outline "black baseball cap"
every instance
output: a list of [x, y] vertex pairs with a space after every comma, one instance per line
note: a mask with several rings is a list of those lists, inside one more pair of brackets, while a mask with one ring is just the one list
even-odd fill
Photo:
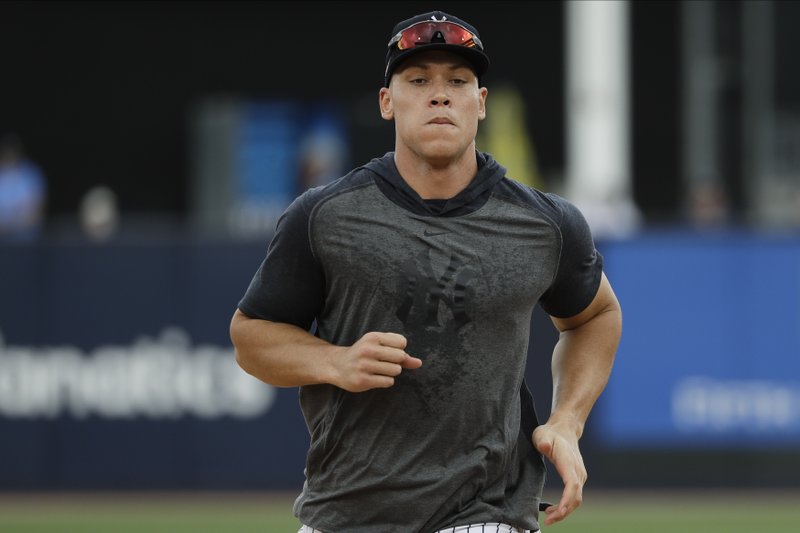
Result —
[[484, 50], [477, 29], [468, 23], [456, 17], [441, 11], [428, 12], [397, 23], [392, 31], [387, 52], [384, 86], [388, 87], [393, 73], [402, 61], [419, 52], [435, 50], [444, 50], [455, 53], [465, 58], [472, 66], [479, 79], [489, 67], [489, 59]]

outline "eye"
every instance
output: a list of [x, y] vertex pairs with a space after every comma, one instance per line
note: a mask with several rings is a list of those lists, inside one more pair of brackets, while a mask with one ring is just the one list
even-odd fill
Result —
[[421, 85], [425, 83], [425, 78], [417, 77], [415, 78], [413, 78], [409, 81], [413, 84], [417, 85]]

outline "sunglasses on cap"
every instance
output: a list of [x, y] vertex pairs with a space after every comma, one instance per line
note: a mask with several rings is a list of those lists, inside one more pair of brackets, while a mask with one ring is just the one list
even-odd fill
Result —
[[441, 38], [445, 44], [458, 45], [483, 50], [483, 46], [479, 38], [461, 25], [447, 21], [422, 21], [414, 24], [396, 34], [388, 43], [389, 48], [396, 44], [399, 50], [406, 50], [421, 44], [432, 44], [434, 38], [438, 39], [434, 42], [441, 42]]

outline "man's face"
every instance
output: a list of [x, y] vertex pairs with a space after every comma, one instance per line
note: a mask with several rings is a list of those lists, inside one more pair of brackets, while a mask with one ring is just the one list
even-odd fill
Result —
[[472, 149], [479, 121], [485, 117], [486, 88], [479, 88], [477, 77], [467, 61], [456, 54], [438, 50], [414, 55], [403, 63], [392, 77], [389, 88], [383, 88], [380, 92], [381, 115], [384, 119], [395, 121], [397, 151], [407, 151], [435, 166], [444, 165], [458, 158], [468, 149]]

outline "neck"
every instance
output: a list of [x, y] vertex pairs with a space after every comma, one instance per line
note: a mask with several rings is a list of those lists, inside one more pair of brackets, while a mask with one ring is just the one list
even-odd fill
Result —
[[407, 150], [395, 149], [395, 163], [400, 174], [407, 184], [424, 199], [450, 199], [466, 188], [477, 174], [478, 168], [475, 152], [474, 143], [457, 158], [440, 161], [421, 158]]

